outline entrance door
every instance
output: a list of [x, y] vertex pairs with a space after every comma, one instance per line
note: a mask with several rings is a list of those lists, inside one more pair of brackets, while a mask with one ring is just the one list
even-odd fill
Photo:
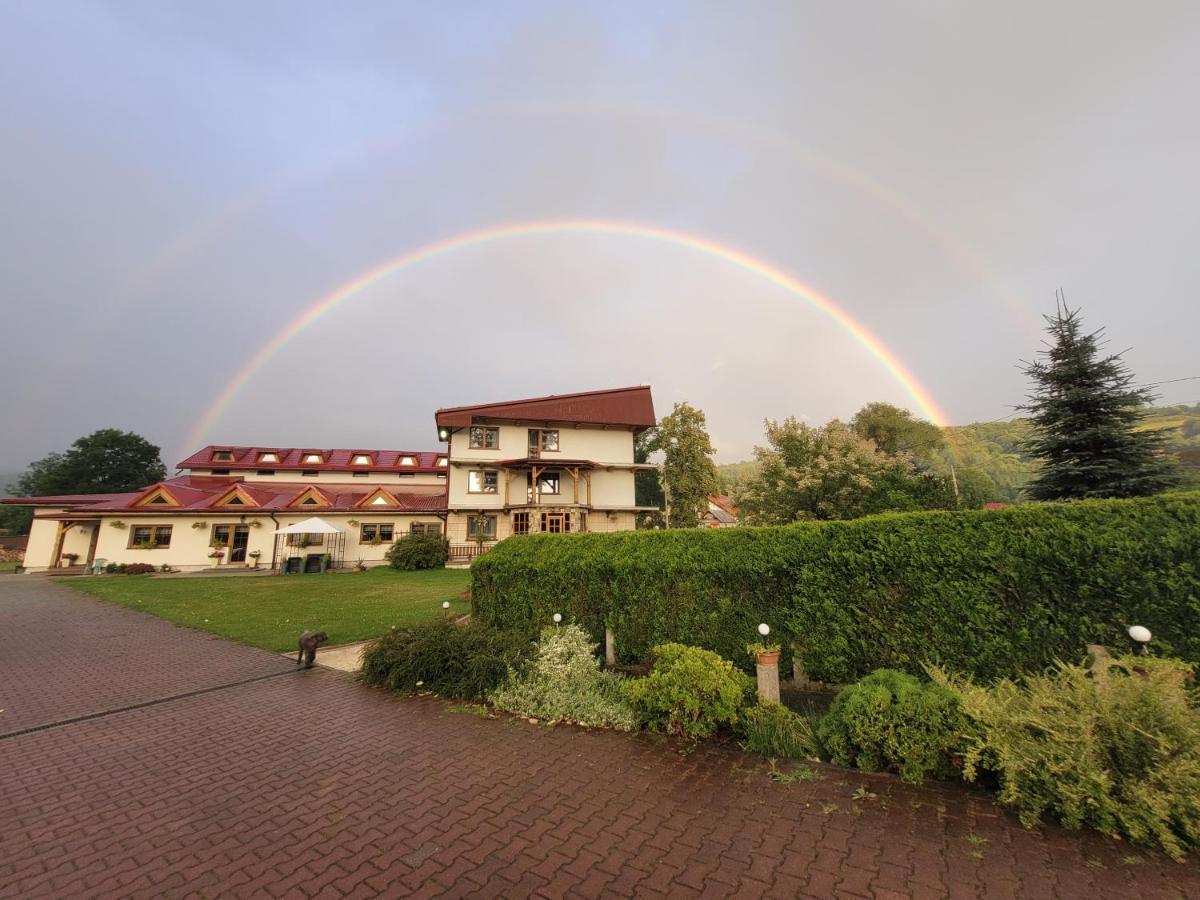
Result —
[[552, 533], [562, 533], [570, 531], [570, 513], [565, 513], [558, 512], [554, 513], [542, 513], [542, 531]]
[[249, 532], [249, 526], [245, 525], [236, 525], [233, 532], [229, 561], [234, 562], [245, 562], [246, 558]]

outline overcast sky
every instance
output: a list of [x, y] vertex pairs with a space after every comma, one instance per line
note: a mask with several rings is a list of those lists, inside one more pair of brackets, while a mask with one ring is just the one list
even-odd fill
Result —
[[[878, 398], [919, 410], [907, 389], [836, 321], [768, 279], [706, 252], [630, 234], [517, 236], [435, 255], [355, 294], [287, 342], [256, 371], [201, 436], [195, 427], [231, 379], [272, 337], [320, 298], [387, 260], [442, 239], [522, 221], [599, 219], [684, 233], [753, 256], [822, 292], [890, 349], [955, 423], [1003, 417], [1024, 395], [1017, 363], [1039, 347], [1039, 324], [1060, 285], [1091, 326], [1104, 325], [1143, 382], [1200, 375], [1200, 252], [1200, 6], [1193, 2], [557, 3], [36, 2], [0, 4], [0, 376], [0, 471], [13, 470], [101, 426], [135, 429], [162, 447], [169, 466], [203, 443], [433, 449], [435, 407], [649, 382], [660, 416], [683, 398], [706, 410], [721, 462], [747, 457], [766, 417], [844, 418]], [[1167, 402], [1196, 402], [1200, 380], [1162, 388]]]

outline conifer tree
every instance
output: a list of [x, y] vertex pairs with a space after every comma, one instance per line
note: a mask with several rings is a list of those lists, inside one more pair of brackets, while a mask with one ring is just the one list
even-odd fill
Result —
[[1164, 454], [1161, 432], [1137, 430], [1142, 420], [1142, 408], [1154, 400], [1151, 391], [1133, 386], [1133, 376], [1119, 354], [1101, 356], [1103, 329], [1089, 334], [1083, 333], [1079, 312], [1061, 304], [1054, 316], [1045, 316], [1051, 341], [1039, 360], [1024, 365], [1024, 372], [1034, 381], [1034, 388], [1022, 410], [1031, 413], [1033, 432], [1027, 443], [1029, 453], [1041, 463], [1040, 471], [1025, 489], [1030, 497], [1041, 501], [1150, 495], [1173, 486], [1179, 481], [1172, 461]]

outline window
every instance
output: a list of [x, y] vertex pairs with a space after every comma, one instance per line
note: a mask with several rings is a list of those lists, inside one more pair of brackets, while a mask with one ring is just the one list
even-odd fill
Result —
[[228, 525], [215, 525], [212, 530], [212, 534], [210, 542], [210, 546], [227, 546], [230, 544], [232, 535], [232, 526]]
[[[407, 472], [399, 472], [401, 473], [396, 473], [398, 478], [414, 478], [416, 474]], [[440, 476], [444, 478], [444, 474]]]
[[545, 494], [556, 495], [560, 494], [560, 473], [556, 472], [547, 472], [539, 475], [538, 482], [538, 490], [540, 496]]
[[352, 460], [352, 465], [372, 465], [372, 457], [368, 454], [355, 454]]
[[272, 451], [267, 451], [265, 452], [260, 452], [258, 456], [258, 461], [260, 464], [265, 463], [279, 463], [279, 458], [277, 453]]
[[512, 519], [512, 529], [514, 534], [528, 534], [530, 525], [530, 514], [527, 512], [518, 512], [513, 514]]
[[149, 502], [150, 505], [169, 505], [167, 499], [160, 494], [152, 498]]
[[447, 467], [447, 461], [446, 457], [438, 457], [436, 461], [436, 466], [441, 467]]
[[363, 471], [355, 471], [351, 473], [353, 477], [364, 477], [362, 478], [368, 477], [371, 473]]
[[302, 462], [306, 464], [313, 464], [320, 465], [324, 463], [323, 455], [319, 453], [313, 452], [304, 454]]
[[410, 534], [416, 536], [426, 535], [431, 536], [437, 536], [441, 534], [441, 527], [440, 523], [412, 523], [410, 527]]
[[469, 471], [468, 493], [496, 493], [498, 489], [498, 472], [494, 470], [473, 470]]
[[394, 523], [372, 523], [370, 524], [362, 524], [360, 534], [360, 543], [369, 543], [377, 541], [382, 542], [392, 542], [394, 538]]
[[411, 456], [402, 456], [399, 461], [399, 465], [404, 466], [415, 466], [415, 459]]
[[170, 547], [172, 531], [172, 525], [161, 525], [159, 526], [136, 526], [130, 529], [130, 540], [129, 547], [133, 548], [151, 544], [154, 549]]
[[230, 469], [212, 469], [211, 474], [215, 476], [226, 476], [230, 474]]
[[467, 515], [467, 538], [473, 540], [482, 532], [486, 540], [496, 540], [496, 534], [497, 516], [493, 515], [482, 516], [474, 515]]
[[318, 477], [320, 473], [316, 470], [303, 470], [301, 473], [301, 477]]
[[529, 448], [528, 457], [535, 458], [545, 452], [557, 452], [559, 448], [559, 430], [529, 429], [528, 433], [529, 439]]
[[498, 449], [499, 445], [499, 428], [495, 427], [475, 426], [470, 427], [469, 449]]
[[446, 473], [437, 473], [436, 477], [439, 479], [446, 479], [447, 477]]
[[212, 461], [217, 462], [229, 462], [233, 461], [233, 455], [232, 451], [226, 450], [217, 450], [212, 453]]
[[237, 494], [233, 494], [235, 495], [230, 496], [228, 500], [222, 505], [244, 505], [244, 501]]
[[257, 470], [257, 476], [275, 476], [275, 470], [269, 469], [261, 469]]
[[315, 497], [309, 496], [302, 501], [301, 505], [307, 505], [311, 506], [320, 505], [319, 501]]

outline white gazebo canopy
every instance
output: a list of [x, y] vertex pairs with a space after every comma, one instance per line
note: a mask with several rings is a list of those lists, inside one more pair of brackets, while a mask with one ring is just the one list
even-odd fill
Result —
[[340, 534], [342, 530], [318, 517], [312, 517], [298, 523], [276, 530], [272, 534]]

